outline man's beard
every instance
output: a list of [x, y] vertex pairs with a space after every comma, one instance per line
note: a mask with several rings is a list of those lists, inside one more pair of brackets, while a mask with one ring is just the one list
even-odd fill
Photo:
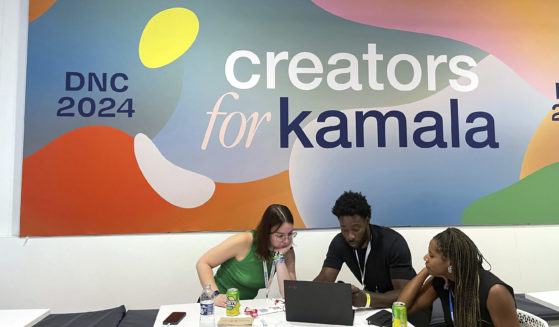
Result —
[[350, 246], [354, 249], [362, 249], [366, 243], [368, 239], [367, 238], [365, 234], [362, 239], [355, 245], [350, 244]]

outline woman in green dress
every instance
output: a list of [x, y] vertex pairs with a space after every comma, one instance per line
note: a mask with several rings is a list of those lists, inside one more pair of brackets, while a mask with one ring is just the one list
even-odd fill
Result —
[[[281, 295], [284, 296], [283, 287], [283, 280], [296, 280], [295, 267], [295, 254], [292, 247], [293, 239], [296, 235], [293, 225], [293, 217], [290, 211], [285, 205], [273, 204], [266, 209], [260, 222], [255, 230], [236, 234], [228, 238], [218, 245], [205, 253], [198, 261], [196, 266], [201, 285], [210, 285], [215, 294], [214, 303], [219, 306], [225, 307], [226, 298], [225, 294], [229, 288], [237, 288], [241, 299], [253, 299], [261, 288], [269, 289], [272, 278], [276, 273]], [[214, 277], [212, 268], [219, 266]]]

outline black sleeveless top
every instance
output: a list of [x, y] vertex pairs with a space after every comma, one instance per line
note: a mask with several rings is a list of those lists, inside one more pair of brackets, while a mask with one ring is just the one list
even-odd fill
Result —
[[[482, 321], [478, 323], [478, 327], [492, 327], [494, 326], [487, 308], [487, 300], [489, 291], [492, 286], [496, 284], [504, 285], [509, 291], [514, 299], [514, 292], [511, 287], [503, 282], [491, 272], [487, 271], [480, 267], [479, 270], [480, 283], [479, 290], [480, 313]], [[445, 289], [444, 286], [445, 282], [443, 278], [435, 277], [433, 280], [432, 284], [439, 297], [441, 300], [446, 325], [451, 327], [454, 326], [450, 313], [449, 294], [449, 290]], [[449, 289], [455, 292], [455, 283], [449, 280]], [[453, 307], [455, 303], [453, 299]], [[455, 313], [456, 309], [454, 309]]]

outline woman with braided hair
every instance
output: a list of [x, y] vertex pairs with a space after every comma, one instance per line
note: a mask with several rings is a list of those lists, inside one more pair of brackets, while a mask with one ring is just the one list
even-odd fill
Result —
[[513, 289], [493, 274], [482, 267], [483, 256], [470, 238], [457, 228], [449, 228], [438, 234], [430, 241], [428, 251], [424, 258], [426, 267], [403, 288], [398, 300], [405, 303], [410, 314], [432, 304], [438, 296], [441, 300], [446, 325], [460, 327], [519, 327]]
[[[287, 206], [279, 204], [271, 204], [265, 211], [260, 222], [255, 230], [238, 233], [228, 238], [215, 247], [207, 251], [199, 260], [196, 266], [201, 285], [204, 286], [209, 284], [214, 292], [214, 304], [225, 308], [227, 288], [238, 288], [240, 299], [254, 299], [261, 288], [268, 292], [275, 270], [277, 277], [280, 292], [283, 297], [283, 280], [296, 280], [295, 267], [295, 254], [293, 248], [293, 239], [296, 235], [293, 224], [294, 222], [292, 214]], [[219, 266], [214, 277], [213, 268]]]

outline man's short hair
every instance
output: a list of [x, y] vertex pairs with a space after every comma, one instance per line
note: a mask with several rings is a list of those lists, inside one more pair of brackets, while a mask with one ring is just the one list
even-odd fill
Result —
[[334, 207], [332, 208], [332, 212], [336, 217], [360, 215], [364, 219], [371, 217], [371, 207], [368, 203], [365, 197], [359, 192], [345, 191], [336, 201]]

